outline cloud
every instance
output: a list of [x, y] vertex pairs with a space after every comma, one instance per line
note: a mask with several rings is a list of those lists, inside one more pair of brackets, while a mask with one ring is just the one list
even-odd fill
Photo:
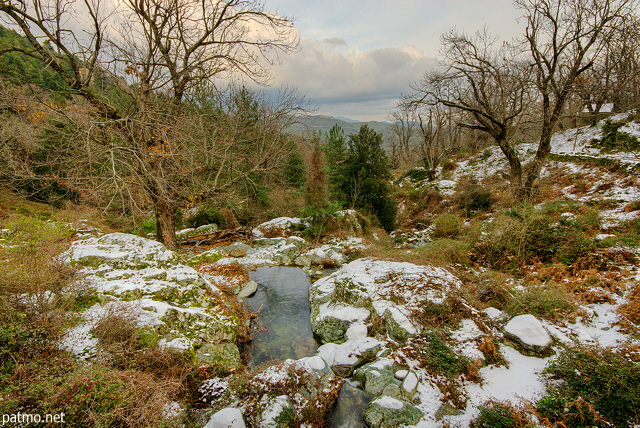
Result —
[[333, 47], [342, 46], [347, 46], [347, 44], [345, 40], [340, 38], [334, 37], [330, 37], [332, 38], [324, 38], [323, 43]]
[[408, 45], [401, 48], [388, 47], [362, 52], [351, 52], [345, 53], [333, 49], [325, 43], [302, 38], [300, 51], [283, 59], [282, 64], [273, 71], [276, 85], [280, 86], [284, 85], [297, 87], [299, 91], [320, 106], [346, 104], [382, 102], [386, 104], [393, 103], [404, 93], [409, 92], [411, 84], [419, 80], [429, 68], [435, 64], [435, 59], [423, 56], [421, 50]]

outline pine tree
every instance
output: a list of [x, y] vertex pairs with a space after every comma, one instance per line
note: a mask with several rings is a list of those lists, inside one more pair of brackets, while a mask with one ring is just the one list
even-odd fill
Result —
[[395, 226], [396, 203], [392, 198], [388, 182], [391, 178], [391, 165], [385, 151], [382, 147], [382, 134], [376, 132], [365, 124], [361, 126], [359, 133], [349, 135], [349, 146], [342, 170], [345, 178], [340, 188], [349, 206], [363, 209], [375, 215], [384, 229], [388, 231], [393, 230]]
[[335, 124], [325, 137], [325, 143], [323, 149], [325, 153], [325, 167], [328, 183], [329, 198], [333, 201], [344, 201], [344, 197], [341, 188], [345, 180], [344, 169], [344, 165], [347, 153], [344, 131], [339, 125]]

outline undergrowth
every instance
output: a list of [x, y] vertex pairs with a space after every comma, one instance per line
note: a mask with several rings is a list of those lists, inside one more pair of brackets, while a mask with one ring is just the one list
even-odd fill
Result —
[[538, 401], [537, 406], [540, 415], [554, 423], [572, 427], [611, 426], [625, 427], [640, 423], [640, 357], [639, 350], [622, 347], [614, 349], [580, 346], [563, 350], [556, 359], [551, 361], [544, 371], [559, 382], [552, 385], [549, 395]]

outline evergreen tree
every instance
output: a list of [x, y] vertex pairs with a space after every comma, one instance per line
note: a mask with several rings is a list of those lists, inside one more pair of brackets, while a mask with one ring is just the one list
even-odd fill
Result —
[[325, 153], [325, 167], [328, 183], [329, 198], [333, 201], [344, 201], [344, 196], [341, 188], [345, 180], [344, 169], [344, 165], [347, 153], [344, 131], [339, 125], [335, 124], [325, 137], [325, 143], [323, 149]]
[[395, 225], [396, 204], [391, 195], [388, 182], [391, 178], [391, 165], [385, 151], [382, 147], [382, 134], [374, 131], [366, 125], [362, 125], [358, 134], [350, 134], [349, 139], [349, 146], [342, 170], [344, 177], [341, 187], [345, 200], [350, 206], [364, 209], [377, 217], [383, 227], [388, 231], [393, 230]]

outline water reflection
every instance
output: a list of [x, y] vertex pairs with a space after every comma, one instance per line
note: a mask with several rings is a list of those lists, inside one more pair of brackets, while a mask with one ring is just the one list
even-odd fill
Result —
[[249, 366], [255, 367], [271, 360], [297, 359], [315, 355], [318, 346], [313, 336], [310, 320], [310, 312], [308, 294], [310, 280], [307, 274], [299, 268], [285, 267], [262, 267], [250, 273], [250, 278], [258, 283], [258, 289], [253, 297], [244, 300], [251, 311], [259, 312], [259, 323], [260, 329], [253, 334], [253, 340], [249, 351], [250, 359]]

